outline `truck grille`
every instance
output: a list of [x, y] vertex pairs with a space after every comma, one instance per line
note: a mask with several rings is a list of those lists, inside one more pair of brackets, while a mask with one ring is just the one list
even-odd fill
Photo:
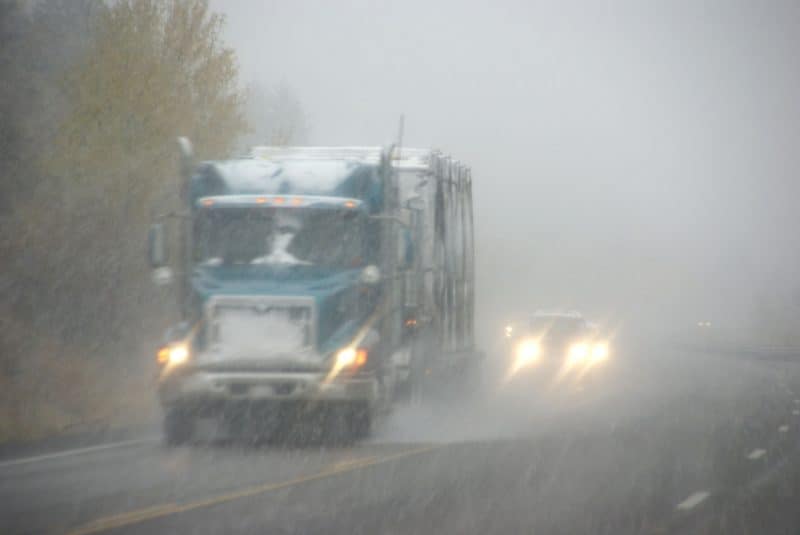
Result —
[[213, 298], [207, 307], [210, 347], [215, 352], [237, 358], [254, 358], [293, 353], [309, 350], [313, 345], [314, 337], [314, 309], [312, 300], [304, 298], [258, 298], [232, 296]]

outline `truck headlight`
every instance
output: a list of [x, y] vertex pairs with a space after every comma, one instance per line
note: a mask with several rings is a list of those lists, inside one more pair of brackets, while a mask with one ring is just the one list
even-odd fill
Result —
[[348, 347], [339, 351], [336, 356], [336, 368], [340, 369], [349, 368], [355, 368], [363, 366], [366, 362], [368, 357], [368, 353], [366, 349], [357, 349]]
[[189, 358], [189, 347], [185, 344], [181, 343], [176, 345], [166, 346], [162, 348], [158, 351], [157, 358], [158, 363], [164, 365], [168, 364], [174, 366], [184, 364]]

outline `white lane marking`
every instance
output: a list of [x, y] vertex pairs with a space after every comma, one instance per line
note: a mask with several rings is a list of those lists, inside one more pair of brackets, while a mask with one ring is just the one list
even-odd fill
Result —
[[789, 426], [787, 425], [783, 425], [778, 428], [778, 432], [785, 433], [789, 431]]
[[0, 462], [0, 468], [27, 464], [89, 453], [110, 449], [130, 446], [147, 442], [153, 442], [158, 440], [158, 437], [148, 437], [146, 438], [124, 441], [64, 451], [32, 457], [23, 458]]
[[755, 449], [746, 457], [751, 460], [756, 460], [760, 458], [766, 454], [766, 450], [762, 449]]
[[701, 503], [711, 495], [708, 491], [697, 491], [689, 496], [683, 501], [676, 506], [676, 509], [681, 510], [689, 510], [693, 508]]

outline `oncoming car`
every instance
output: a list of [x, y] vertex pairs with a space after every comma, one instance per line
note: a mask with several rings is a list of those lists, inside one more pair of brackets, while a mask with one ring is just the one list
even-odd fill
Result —
[[610, 350], [608, 341], [603, 339], [597, 327], [585, 319], [579, 312], [545, 312], [539, 311], [532, 318], [505, 326], [505, 333], [508, 361], [508, 378], [533, 374], [549, 376], [559, 378], [569, 375], [579, 378], [586, 374], [589, 370], [602, 364], [609, 358]]

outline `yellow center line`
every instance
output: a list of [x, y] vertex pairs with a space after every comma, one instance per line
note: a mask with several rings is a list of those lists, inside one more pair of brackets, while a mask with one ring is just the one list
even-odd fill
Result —
[[365, 462], [372, 461], [378, 458], [374, 456], [369, 456], [369, 457], [358, 459], [346, 459], [335, 463], [329, 468], [334, 469], [338, 469], [348, 467], [352, 467], [355, 465], [359, 465]]
[[350, 462], [346, 464], [338, 463], [329, 468], [317, 473], [277, 483], [257, 485], [217, 496], [184, 504], [168, 503], [133, 511], [100, 518], [69, 531], [67, 535], [88, 535], [135, 524], [154, 519], [230, 502], [238, 499], [255, 496], [261, 494], [331, 477], [340, 474], [428, 452], [441, 447], [440, 445], [431, 445], [404, 451], [394, 454], [381, 457], [369, 457], [363, 460]]

